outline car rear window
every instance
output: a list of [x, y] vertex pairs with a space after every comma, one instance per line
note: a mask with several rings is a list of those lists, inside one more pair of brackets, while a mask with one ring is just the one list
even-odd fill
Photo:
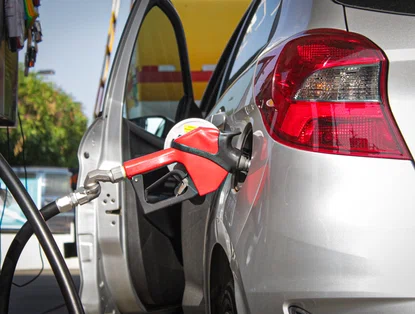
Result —
[[335, 0], [339, 3], [344, 5], [349, 6], [371, 10], [390, 12], [394, 13], [403, 14], [415, 15], [415, 1], [409, 0]]

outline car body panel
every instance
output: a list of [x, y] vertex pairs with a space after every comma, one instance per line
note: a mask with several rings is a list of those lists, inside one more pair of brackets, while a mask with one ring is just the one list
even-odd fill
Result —
[[[135, 296], [131, 296], [132, 288], [125, 290], [126, 283], [130, 282], [130, 274], [123, 258], [122, 249], [121, 232], [117, 226], [121, 225], [123, 216], [117, 215], [108, 215], [103, 207], [104, 201], [109, 193], [116, 195], [113, 189], [118, 192], [117, 185], [102, 184], [102, 195], [94, 201], [77, 208], [77, 224], [78, 248], [82, 278], [80, 292], [82, 301], [88, 313], [100, 313], [104, 311], [112, 311], [123, 307], [123, 303], [116, 305], [112, 301], [120, 292], [128, 307], [136, 309], [140, 301]], [[105, 125], [103, 119], [97, 119], [91, 127], [82, 142], [78, 153], [79, 157], [85, 159], [84, 153], [88, 152], [90, 157], [81, 163], [79, 178], [81, 183], [88, 172], [99, 167], [103, 169], [110, 169], [116, 164], [104, 164], [93, 156], [100, 156], [100, 149], [105, 145], [98, 145], [104, 140], [102, 136]], [[112, 273], [105, 270], [109, 268], [118, 270]], [[116, 205], [111, 205], [112, 209], [116, 209]], [[111, 226], [112, 230], [108, 230], [107, 226]], [[100, 302], [101, 298], [106, 302]]]
[[415, 70], [415, 35], [414, 31], [415, 25], [415, 16], [409, 16], [371, 11], [359, 9], [346, 8], [346, 15], [350, 31], [359, 33], [367, 37], [379, 46], [385, 53], [389, 62], [388, 85], [388, 93], [389, 103], [393, 114], [399, 128], [409, 149], [413, 155], [415, 151], [415, 130], [413, 126], [413, 118], [415, 115], [415, 93], [413, 81]]
[[[80, 254], [82, 278], [81, 293], [81, 301], [86, 305], [88, 313], [101, 313], [105, 311], [139, 312], [144, 308], [134, 291], [129, 268], [124, 255], [126, 238], [123, 215], [111, 215], [106, 212], [120, 209], [121, 194], [120, 185], [124, 183], [112, 184], [102, 184], [102, 191], [99, 197], [93, 201], [77, 209], [77, 216], [78, 250]], [[105, 99], [105, 105], [102, 117], [96, 119], [95, 123], [90, 127], [80, 145], [78, 157], [81, 162], [78, 180], [79, 187], [82, 183], [88, 172], [95, 169], [110, 169], [123, 163], [122, 148], [122, 122], [124, 94], [124, 86], [128, 71], [130, 57], [133, 51], [136, 35], [148, 4], [148, 0], [143, 0], [135, 6], [128, 21], [117, 52], [110, 76], [109, 83]], [[109, 202], [107, 194], [114, 200]], [[117, 299], [117, 304], [114, 304], [113, 299]], [[87, 151], [89, 158], [85, 157]]]
[[258, 201], [251, 211], [235, 249], [235, 253], [252, 313], [273, 313], [285, 302], [299, 299], [360, 297], [414, 297], [415, 291], [412, 284], [412, 266], [414, 262], [415, 251], [409, 247], [407, 241], [415, 235], [414, 210], [415, 196], [410, 189], [395, 187], [406, 186], [415, 179], [413, 162], [326, 155], [298, 151], [274, 142], [270, 157], [268, 172], [263, 176], [267, 179], [262, 195], [257, 195]]
[[346, 30], [345, 21], [343, 11], [343, 7], [331, 1], [323, 0], [282, 0], [282, 10], [283, 14], [280, 15], [277, 28], [270, 42], [269, 49], [274, 45], [292, 36], [308, 29], [319, 28], [332, 28]]
[[[219, 243], [227, 254], [234, 274], [239, 313], [288, 313], [288, 305], [298, 305], [320, 313], [360, 313], [365, 307], [368, 313], [386, 313], [402, 311], [410, 314], [415, 294], [409, 276], [414, 260], [415, 252], [407, 247], [407, 239], [411, 239], [415, 234], [414, 213], [415, 197], [409, 187], [415, 179], [413, 162], [369, 158], [338, 156], [305, 152], [286, 147], [271, 139], [263, 126], [260, 114], [251, 99], [252, 112], [245, 119], [251, 121], [254, 133], [262, 134], [261, 144], [254, 138], [254, 153], [263, 148], [268, 151], [269, 161], [260, 164], [265, 170], [261, 177], [260, 187], [251, 208], [246, 208], [246, 201], [240, 201], [241, 195], [247, 194], [246, 184], [239, 190], [237, 198], [231, 189], [223, 188], [216, 206], [207, 251], [211, 252], [215, 244]], [[307, 29], [327, 27], [345, 29], [345, 24], [342, 6], [328, 1], [284, 1], [280, 20], [270, 48], [288, 37]], [[398, 74], [398, 66], [390, 69], [399, 81], [409, 77]], [[303, 18], [295, 24], [294, 30], [292, 21], [297, 14]], [[256, 160], [253, 156], [251, 169], [255, 168]], [[307, 16], [307, 4], [312, 9]], [[399, 255], [399, 259], [387, 258]]]
[[[228, 257], [234, 275], [236, 294], [238, 305], [238, 313], [260, 313], [248, 301], [247, 297], [252, 287], [245, 283], [245, 273], [241, 272], [240, 263], [245, 263], [246, 252], [236, 252], [234, 246], [239, 245], [239, 240], [243, 232], [253, 219], [257, 222], [258, 216], [254, 219], [255, 208], [262, 202], [263, 191], [268, 183], [269, 169], [268, 157], [272, 152], [272, 148], [275, 142], [268, 135], [253, 98], [252, 88], [253, 84], [253, 76], [251, 72], [251, 83], [248, 89], [239, 95], [243, 96], [238, 105], [233, 106], [238, 109], [229, 112], [229, 122], [231, 130], [242, 131], [247, 124], [252, 125], [253, 135], [253, 155], [248, 176], [240, 191], [236, 193], [231, 187], [232, 181], [229, 177], [218, 196], [216, 204], [212, 208], [213, 212], [209, 221], [206, 250], [206, 256], [210, 256], [216, 243], [222, 246]], [[276, 29], [268, 46], [264, 49], [264, 53], [284, 40], [293, 35], [311, 28], [323, 28], [328, 27], [345, 29], [345, 24], [343, 12], [343, 7], [329, 1], [320, 1], [286, 0], [282, 2], [280, 18]], [[223, 107], [233, 107], [228, 100], [235, 98], [226, 94], [233, 88], [231, 86], [214, 108], [220, 107], [220, 103], [225, 97], [228, 104]], [[205, 285], [209, 278], [210, 258], [205, 265]], [[249, 69], [236, 80], [232, 86], [237, 85], [239, 80], [244, 80]], [[257, 233], [263, 232], [260, 226], [256, 225], [255, 229]], [[257, 240], [251, 239], [253, 246]], [[209, 290], [206, 285], [205, 290]]]

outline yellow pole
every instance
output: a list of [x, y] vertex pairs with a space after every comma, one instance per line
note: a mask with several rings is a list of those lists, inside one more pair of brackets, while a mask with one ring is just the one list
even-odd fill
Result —
[[105, 50], [104, 62], [103, 65], [97, 94], [95, 106], [94, 115], [95, 119], [99, 114], [102, 107], [102, 99], [109, 70], [110, 60], [112, 50], [114, 41], [116, 26], [120, 4], [120, 0], [113, 0], [109, 27], [108, 32], [107, 42]]

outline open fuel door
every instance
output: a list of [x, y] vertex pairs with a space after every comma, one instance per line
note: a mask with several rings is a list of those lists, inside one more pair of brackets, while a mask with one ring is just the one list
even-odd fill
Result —
[[[200, 117], [200, 111], [194, 103], [189, 62], [183, 29], [179, 17], [169, 0], [142, 0], [135, 3], [122, 36], [110, 76], [101, 115], [94, 122], [85, 135], [79, 150], [80, 170], [79, 181], [80, 185], [89, 171], [96, 169], [109, 169], [127, 160], [148, 154], [163, 148], [164, 138], [174, 124], [188, 117]], [[145, 216], [130, 181], [116, 184], [102, 184], [102, 194], [93, 202], [77, 209], [78, 252], [80, 257], [82, 278], [81, 297], [88, 313], [145, 313], [151, 311], [170, 311], [181, 304], [184, 286], [184, 279], [181, 242], [180, 205]], [[156, 201], [171, 196], [175, 187], [174, 183], [166, 182], [153, 196]], [[144, 175], [145, 186], [151, 184], [167, 173], [167, 167]]]

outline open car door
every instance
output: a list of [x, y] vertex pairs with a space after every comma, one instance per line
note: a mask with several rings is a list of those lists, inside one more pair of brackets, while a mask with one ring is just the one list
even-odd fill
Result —
[[[143, 0], [136, 2], [130, 14], [115, 57], [104, 100], [103, 110], [84, 136], [78, 153], [80, 168], [78, 185], [82, 185], [87, 173], [95, 169], [110, 169], [127, 160], [162, 149], [165, 137], [172, 126], [179, 121], [189, 117], [200, 117], [200, 112], [194, 101], [187, 50], [182, 26], [179, 17], [169, 0]], [[145, 216], [130, 181], [115, 184], [107, 183], [101, 185], [102, 189], [100, 197], [90, 203], [78, 208], [76, 217], [78, 248], [81, 272], [81, 298], [87, 313], [129, 313], [168, 312], [181, 304], [184, 286], [184, 277], [181, 244], [180, 205]], [[173, 195], [175, 186], [167, 182], [152, 197], [160, 199]], [[145, 185], [151, 184], [167, 172], [167, 167], [145, 175]]]

